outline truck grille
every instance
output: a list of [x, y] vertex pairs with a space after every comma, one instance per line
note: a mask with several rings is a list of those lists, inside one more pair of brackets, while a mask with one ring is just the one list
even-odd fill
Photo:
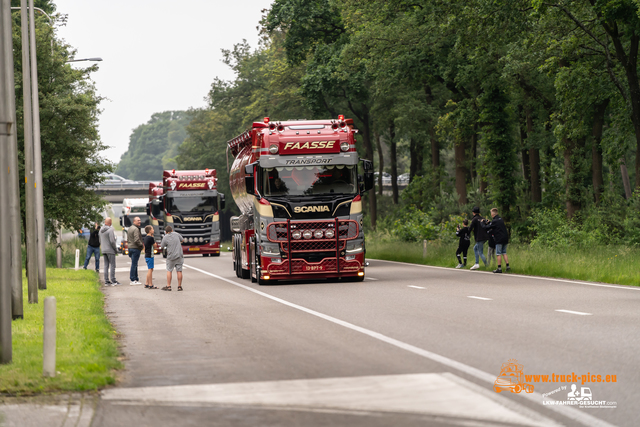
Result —
[[190, 238], [195, 239], [203, 238], [203, 242], [209, 242], [212, 232], [212, 227], [213, 223], [184, 224], [174, 223], [173, 227], [176, 232], [182, 235], [185, 240], [182, 245], [190, 244], [186, 241]]
[[[268, 271], [273, 274], [291, 273], [321, 273], [347, 271], [357, 271], [361, 264], [357, 261], [345, 261], [344, 257], [347, 241], [357, 238], [359, 234], [359, 226], [355, 220], [336, 220], [308, 221], [298, 221], [274, 222], [268, 225], [266, 233], [269, 241], [279, 244], [283, 257], [282, 263], [268, 265]], [[302, 233], [306, 231], [314, 232], [318, 230], [332, 230], [335, 234], [331, 239], [324, 236], [320, 239], [313, 236], [309, 239], [294, 239], [292, 233], [298, 231]]]

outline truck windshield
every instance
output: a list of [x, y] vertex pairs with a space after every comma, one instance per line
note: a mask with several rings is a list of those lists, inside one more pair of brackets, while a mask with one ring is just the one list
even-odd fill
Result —
[[213, 212], [217, 210], [217, 197], [208, 197], [199, 196], [195, 197], [167, 197], [168, 207], [168, 211], [174, 213], [192, 213]]
[[357, 184], [357, 167], [353, 165], [328, 165], [324, 166], [310, 166], [288, 167], [265, 168], [263, 174], [262, 191], [265, 196], [296, 196], [342, 194], [356, 194], [358, 189]]

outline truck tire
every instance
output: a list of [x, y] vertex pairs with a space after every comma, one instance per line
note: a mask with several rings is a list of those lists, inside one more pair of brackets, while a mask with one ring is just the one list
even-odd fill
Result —
[[255, 240], [256, 239], [252, 238], [252, 245], [249, 247], [253, 246], [253, 249], [251, 250], [250, 263], [249, 267], [250, 275], [251, 282], [253, 283], [257, 282], [258, 272], [258, 256], [255, 247]]
[[218, 257], [220, 256], [220, 252], [216, 253], [214, 253], [208, 255], [214, 257]]
[[250, 270], [245, 269], [241, 267], [241, 277], [242, 279], [246, 279], [250, 278]]

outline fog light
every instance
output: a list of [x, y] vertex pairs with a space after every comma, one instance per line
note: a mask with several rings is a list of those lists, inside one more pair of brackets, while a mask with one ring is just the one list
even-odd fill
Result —
[[269, 280], [270, 278], [270, 276], [268, 275], [264, 275], [263, 278], [265, 280]]
[[302, 233], [298, 230], [296, 230], [292, 232], [292, 238], [295, 239], [300, 239], [302, 237]]
[[270, 153], [275, 155], [276, 154], [278, 153], [278, 146], [274, 144], [272, 144], [271, 146], [270, 144], [269, 151]]
[[335, 235], [334, 230], [330, 229], [327, 229], [325, 232], [325, 236], [330, 239], [334, 237]]
[[202, 238], [201, 236], [199, 239], [200, 242], [203, 242], [204, 240], [203, 236]]
[[309, 230], [305, 230], [303, 233], [303, 237], [306, 239], [311, 239], [312, 237], [312, 232]]
[[271, 258], [271, 262], [274, 263], [278, 263], [282, 262], [282, 259], [280, 258]]
[[364, 272], [362, 271], [360, 272], [358, 272], [358, 276], [362, 277], [363, 275], [364, 277]]
[[323, 230], [315, 230], [314, 235], [315, 238], [319, 239], [323, 238], [324, 235]]
[[349, 150], [349, 143], [347, 142], [341, 142], [340, 145], [340, 149], [345, 152]]

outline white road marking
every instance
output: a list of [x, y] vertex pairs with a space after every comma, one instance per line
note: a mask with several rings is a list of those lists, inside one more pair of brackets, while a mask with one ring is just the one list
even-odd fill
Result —
[[[212, 273], [185, 264], [184, 267], [194, 270], [226, 282], [282, 304], [363, 334], [439, 363], [462, 372], [486, 383], [493, 385], [496, 378], [495, 373], [491, 374], [441, 355], [420, 348], [382, 334], [356, 325], [279, 298], [245, 285]], [[569, 418], [588, 426], [614, 427], [612, 425], [577, 409], [566, 406], [544, 405], [547, 409], [557, 412]], [[519, 396], [542, 406], [542, 395], [537, 392], [523, 394]]]
[[581, 315], [585, 316], [588, 315], [593, 315], [590, 313], [580, 312], [568, 310], [559, 309], [554, 311], [560, 312], [572, 314]]
[[493, 300], [490, 298], [481, 297], [475, 296], [468, 296], [468, 298], [476, 299], [481, 300]]
[[365, 280], [378, 281], [379, 279], [369, 277], [365, 277]]
[[407, 286], [411, 288], [422, 289], [426, 289], [426, 288], [418, 286], [410, 285]]
[[221, 405], [246, 405], [270, 409], [338, 411], [342, 413], [363, 414], [377, 414], [384, 412], [427, 415], [478, 420], [496, 424], [529, 426], [556, 425], [553, 421], [519, 405], [509, 405], [504, 397], [478, 390], [478, 386], [449, 373], [423, 373], [419, 374], [390, 375], [253, 382], [108, 389], [102, 392], [102, 399], [117, 404], [131, 404], [155, 406], [174, 406], [188, 403], [194, 406]]
[[[543, 280], [568, 283], [590, 286], [612, 288], [640, 291], [640, 287], [636, 286], [629, 286], [613, 285], [593, 283], [584, 282], [538, 276], [530, 276], [507, 273], [502, 277], [516, 277], [537, 280]], [[420, 264], [408, 263], [393, 261], [374, 259], [370, 259], [376, 261], [414, 266], [418, 267], [444, 270], [451, 271], [464, 271], [469, 273], [478, 274], [482, 273], [491, 275], [495, 277], [500, 276], [488, 271], [483, 271], [463, 269], [458, 269], [443, 267], [431, 266]]]

